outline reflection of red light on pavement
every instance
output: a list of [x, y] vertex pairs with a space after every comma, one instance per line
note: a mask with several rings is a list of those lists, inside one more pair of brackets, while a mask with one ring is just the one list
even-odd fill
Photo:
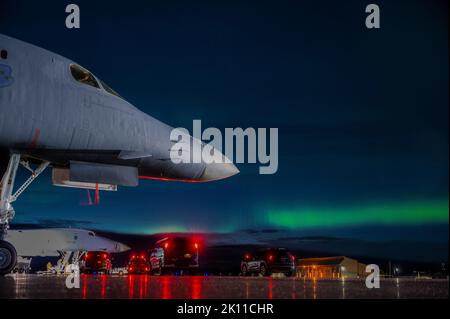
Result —
[[201, 297], [201, 282], [202, 278], [197, 276], [193, 276], [195, 277], [192, 277], [191, 286], [192, 284], [192, 299], [200, 299]]
[[104, 274], [102, 275], [101, 284], [101, 298], [103, 299], [105, 298], [106, 282], [106, 275]]
[[134, 275], [129, 275], [128, 278], [128, 298], [131, 299], [133, 298], [134, 294]]
[[146, 274], [144, 281], [144, 294], [146, 298], [148, 295], [148, 277]]
[[164, 276], [162, 279], [162, 294], [161, 298], [164, 299], [170, 299], [171, 297], [170, 285], [171, 277]]
[[139, 299], [143, 299], [144, 291], [144, 280], [143, 276], [140, 276], [139, 285]]
[[85, 273], [83, 276], [83, 299], [86, 299], [87, 297], [87, 276]]
[[268, 297], [269, 299], [273, 299], [273, 281], [271, 276], [268, 280], [269, 280], [268, 286], [269, 290]]

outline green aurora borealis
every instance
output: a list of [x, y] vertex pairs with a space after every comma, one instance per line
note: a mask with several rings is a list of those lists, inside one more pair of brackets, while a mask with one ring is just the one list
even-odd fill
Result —
[[284, 209], [271, 209], [266, 212], [265, 217], [268, 225], [293, 229], [299, 229], [325, 227], [333, 227], [359, 225], [413, 225], [429, 223], [448, 223], [449, 217], [449, 204], [448, 200], [420, 201], [414, 201], [403, 203], [379, 203], [357, 207], [325, 207], [321, 208], [300, 206], [296, 208]]

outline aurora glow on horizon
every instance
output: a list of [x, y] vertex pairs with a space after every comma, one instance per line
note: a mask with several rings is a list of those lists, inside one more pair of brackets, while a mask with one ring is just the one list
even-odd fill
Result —
[[274, 210], [269, 210], [266, 215], [266, 220], [268, 225], [294, 229], [362, 225], [417, 225], [431, 223], [448, 223], [449, 219], [449, 204], [448, 199], [446, 200], [427, 202], [413, 202], [404, 204], [394, 203], [376, 204], [357, 207], [335, 208], [300, 207], [296, 209]]

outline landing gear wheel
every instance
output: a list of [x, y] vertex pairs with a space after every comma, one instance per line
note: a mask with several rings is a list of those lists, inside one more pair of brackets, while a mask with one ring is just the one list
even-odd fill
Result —
[[17, 261], [17, 255], [16, 250], [13, 245], [12, 245], [8, 242], [1, 240], [0, 241], [0, 275], [4, 275], [9, 273], [13, 270], [16, 265]]

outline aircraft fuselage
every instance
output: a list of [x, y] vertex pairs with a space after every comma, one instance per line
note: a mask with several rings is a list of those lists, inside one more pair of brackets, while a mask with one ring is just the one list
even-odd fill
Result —
[[[139, 110], [122, 98], [106, 90], [107, 86], [94, 76], [95, 86], [78, 81], [72, 73], [71, 66], [78, 66], [75, 62], [48, 51], [24, 42], [0, 35], [0, 50], [7, 50], [7, 58], [0, 58], [0, 148], [4, 158], [8, 152], [18, 152], [24, 156], [49, 161], [53, 167], [69, 167], [71, 161], [77, 161], [137, 167], [139, 177], [170, 179], [186, 181], [205, 181], [223, 178], [236, 174], [238, 170], [231, 164], [214, 165], [214, 174], [205, 174], [205, 170], [208, 165], [204, 163], [174, 164], [170, 159], [170, 149], [173, 143], [170, 139], [171, 127]], [[121, 152], [129, 156], [120, 156]]]

